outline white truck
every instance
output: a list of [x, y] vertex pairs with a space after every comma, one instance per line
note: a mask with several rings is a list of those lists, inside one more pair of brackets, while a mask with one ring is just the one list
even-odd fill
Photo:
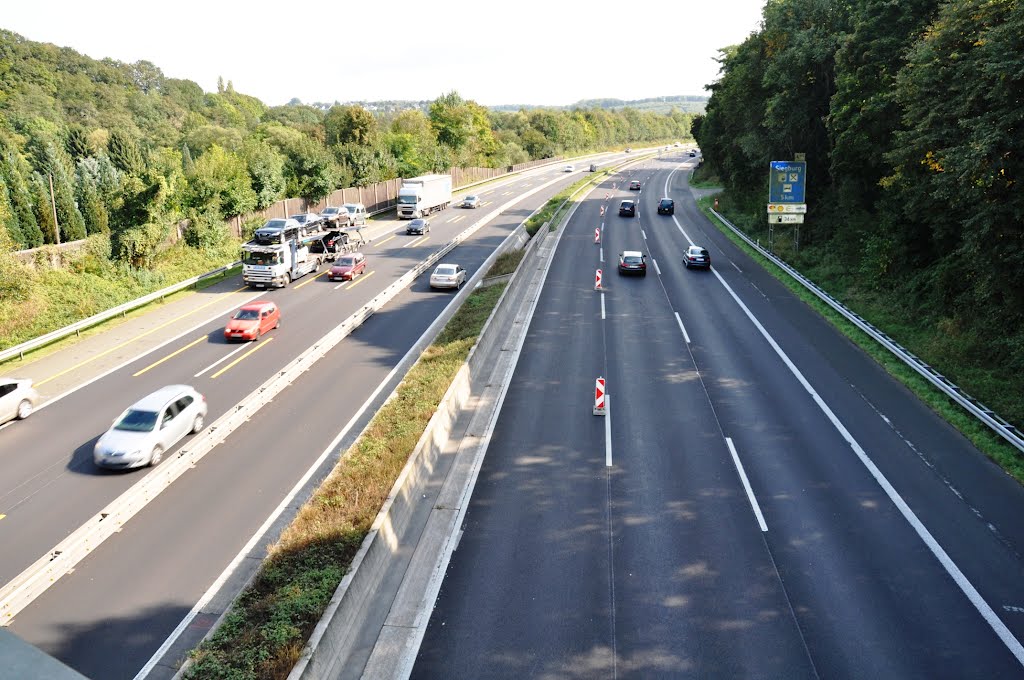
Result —
[[397, 214], [400, 219], [413, 219], [423, 217], [435, 211], [443, 210], [448, 207], [452, 199], [452, 180], [450, 175], [431, 174], [403, 180], [403, 184], [399, 190], [397, 200]]
[[251, 287], [261, 288], [270, 287], [285, 287], [293, 280], [319, 269], [326, 255], [325, 249], [318, 253], [311, 252], [310, 246], [328, 236], [326, 231], [306, 233], [294, 219], [275, 219], [268, 222], [254, 233], [254, 238], [242, 246], [243, 282]]

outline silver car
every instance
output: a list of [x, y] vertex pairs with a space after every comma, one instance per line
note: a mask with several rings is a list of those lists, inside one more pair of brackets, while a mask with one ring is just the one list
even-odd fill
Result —
[[162, 459], [164, 453], [189, 433], [197, 433], [202, 429], [207, 411], [207, 404], [204, 396], [188, 385], [171, 385], [162, 388], [138, 401], [122, 413], [114, 422], [110, 429], [99, 438], [94, 449], [94, 462], [98, 467], [119, 468], [132, 468], [147, 465], [157, 465]]
[[464, 208], [477, 208], [480, 204], [480, 200], [478, 196], [474, 195], [466, 195], [460, 205]]
[[458, 289], [467, 281], [467, 273], [465, 269], [456, 264], [439, 264], [430, 277], [430, 288], [453, 288]]
[[0, 424], [13, 419], [25, 419], [32, 413], [39, 400], [39, 395], [32, 386], [32, 380], [26, 379], [0, 378]]

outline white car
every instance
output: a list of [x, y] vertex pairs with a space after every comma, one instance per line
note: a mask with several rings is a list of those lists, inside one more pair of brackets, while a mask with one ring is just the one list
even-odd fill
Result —
[[0, 424], [13, 419], [26, 419], [33, 411], [35, 406], [39, 399], [39, 395], [32, 386], [32, 380], [26, 379], [0, 378]]
[[367, 221], [368, 215], [366, 208], [362, 203], [346, 203], [342, 206], [349, 216], [349, 226], [358, 226], [365, 225]]
[[563, 169], [564, 172], [569, 173], [576, 171], [574, 165], [570, 164], [567, 164]]
[[94, 462], [98, 467], [119, 468], [132, 468], [147, 465], [155, 466], [161, 461], [164, 453], [189, 433], [197, 433], [202, 429], [207, 411], [207, 404], [204, 396], [188, 385], [171, 385], [162, 388], [138, 401], [122, 413], [99, 439], [94, 447]]
[[431, 275], [429, 283], [431, 288], [452, 288], [459, 289], [467, 281], [467, 273], [465, 269], [458, 265], [445, 263], [437, 266]]
[[475, 195], [466, 195], [460, 205], [464, 208], [475, 208], [479, 207], [480, 203], [480, 198]]

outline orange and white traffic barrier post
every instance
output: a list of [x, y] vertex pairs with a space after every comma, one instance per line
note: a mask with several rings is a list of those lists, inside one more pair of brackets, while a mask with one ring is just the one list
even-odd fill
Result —
[[599, 291], [602, 290], [602, 270], [597, 268], [595, 279], [595, 290]]
[[593, 411], [593, 415], [606, 415], [607, 410], [606, 405], [605, 378], [599, 376], [596, 380], [595, 393], [595, 401]]
[[600, 243], [601, 237], [601, 233], [600, 228], [595, 228], [594, 242], [595, 244]]

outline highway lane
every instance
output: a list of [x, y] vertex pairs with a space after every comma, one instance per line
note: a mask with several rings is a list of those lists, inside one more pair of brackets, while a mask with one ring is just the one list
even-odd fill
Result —
[[[606, 273], [607, 320], [579, 338], [562, 329], [586, 311], [595, 256], [584, 248], [561, 250], [575, 238], [592, 244], [593, 216], [579, 210], [555, 261], [565, 285], [576, 282], [581, 303], [568, 307], [549, 280], [486, 458], [460, 541], [422, 646], [413, 677], [739, 677], [1020, 677], [1021, 667], [1012, 649], [1022, 632], [1015, 603], [1021, 600], [1018, 516], [1024, 507], [1020, 491], [961, 438], [710, 226], [691, 204], [684, 175], [665, 167], [646, 176], [638, 220], [618, 219], [613, 212], [627, 192], [613, 192], [605, 235], [605, 271], [614, 271], [615, 254], [623, 248], [648, 250], [663, 275], [628, 281]], [[597, 355], [606, 357], [614, 463], [608, 474], [608, 499], [576, 480], [594, 469], [595, 442], [575, 430], [594, 420], [588, 405]], [[787, 355], [902, 496], [890, 498], [722, 283], [729, 287]], [[611, 544], [577, 542], [561, 570], [562, 545], [604, 508]], [[679, 258], [690, 241], [710, 247], [717, 272], [684, 271]], [[727, 444], [732, 441], [767, 524], [760, 531]], [[937, 557], [900, 510], [903, 499], [941, 544], [945, 558]], [[523, 467], [522, 460], [546, 451], [577, 455], [559, 465]], [[667, 180], [680, 226], [654, 209]], [[973, 603], [949, 573], [953, 563], [980, 593]], [[533, 496], [556, 497], [551, 508], [571, 508], [571, 516], [537, 511]], [[570, 595], [606, 589], [605, 606]], [[673, 315], [678, 312], [691, 342], [686, 343]], [[985, 621], [987, 605], [998, 611], [997, 622]], [[505, 538], [528, 536], [525, 550]], [[1005, 623], [1008, 645], [997, 636]]]
[[[15, 428], [8, 428], [0, 442], [0, 515], [0, 544], [18, 547], [0, 554], [0, 582], [4, 584], [132, 484], [147, 470], [111, 473], [95, 469], [90, 454], [96, 439], [125, 406], [160, 386], [177, 382], [194, 383], [207, 396], [210, 408], [208, 423], [213, 421], [306, 347], [360, 307], [424, 257], [526, 185], [566, 177], [559, 167], [479, 192], [489, 205], [477, 210], [449, 210], [432, 216], [433, 231], [424, 238], [404, 235], [404, 221], [392, 221], [393, 239], [380, 239], [366, 247], [371, 275], [340, 288], [326, 280], [326, 267], [316, 278], [309, 274], [286, 289], [255, 294], [238, 286], [237, 303], [260, 296], [279, 301], [283, 315], [282, 328], [271, 333], [252, 349], [227, 345], [220, 334], [226, 315], [196, 328], [158, 353], [140, 358], [119, 370], [41, 410]], [[222, 374], [232, 361], [255, 350], [253, 354]], [[211, 369], [214, 363], [233, 353], [234, 357]]]
[[[12, 630], [87, 675], [95, 677], [131, 677], [145, 662], [307, 470], [453, 296], [449, 292], [429, 290], [424, 276], [420, 278], [234, 435], [151, 504], [121, 531], [16, 618]], [[231, 404], [245, 393], [238, 385], [256, 384], [267, 376], [259, 369], [275, 370], [387, 284], [395, 274], [463, 229], [467, 218], [451, 223], [445, 217], [486, 215], [488, 208], [474, 212], [453, 210], [435, 218], [429, 240], [419, 245], [408, 246], [419, 239], [398, 234], [391, 241], [379, 240], [383, 255], [368, 249], [373, 276], [345, 291], [323, 279], [303, 279], [284, 290], [267, 293], [282, 302], [283, 326], [266, 337], [259, 362], [246, 360], [216, 380], [210, 372], [194, 380], [212, 404]], [[447, 257], [474, 271], [513, 228], [561, 186], [580, 177], [553, 172], [547, 178], [561, 180], [510, 209]], [[143, 374], [159, 385], [194, 373], [227, 349], [222, 346], [199, 352], [185, 352]], [[153, 363], [155, 357], [144, 357], [118, 374], [121, 379]], [[387, 394], [386, 388], [363, 417], [364, 421]], [[208, 621], [189, 629], [198, 640]]]

